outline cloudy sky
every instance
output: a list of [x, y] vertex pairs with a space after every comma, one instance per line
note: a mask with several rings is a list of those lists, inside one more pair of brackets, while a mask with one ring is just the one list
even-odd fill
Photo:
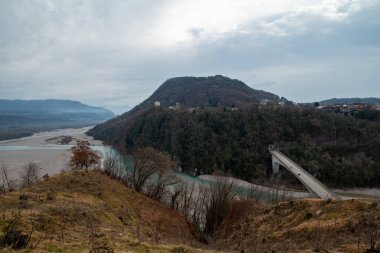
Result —
[[241, 80], [253, 88], [269, 91], [297, 102], [308, 102], [334, 97], [357, 97], [380, 96], [380, 0], [154, 0], [0, 0], [0, 98], [15, 99], [32, 99], [61, 98], [79, 100], [88, 104], [104, 106], [118, 113], [126, 111], [146, 98], [168, 78], [179, 76], [207, 76], [220, 74]]

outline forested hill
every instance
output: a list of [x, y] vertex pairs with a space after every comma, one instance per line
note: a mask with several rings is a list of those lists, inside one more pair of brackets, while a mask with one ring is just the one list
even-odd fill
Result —
[[301, 107], [259, 106], [254, 104], [238, 111], [207, 108], [190, 112], [184, 109], [178, 110], [170, 110], [166, 108], [153, 108], [126, 124], [122, 131], [110, 133], [105, 139], [110, 143], [115, 143], [129, 151], [138, 147], [151, 146], [168, 152], [178, 159], [184, 171], [196, 169], [208, 174], [218, 170], [222, 170], [242, 179], [249, 180], [253, 179], [264, 180], [269, 179], [271, 172], [271, 163], [268, 151], [268, 144], [277, 143], [282, 151], [323, 182], [333, 186], [372, 186], [380, 184], [380, 124], [338, 114], [326, 112], [309, 107]]
[[[177, 159], [184, 170], [192, 170], [196, 168], [204, 173], [211, 173], [217, 170], [222, 170], [245, 180], [267, 180], [271, 173], [271, 163], [268, 151], [268, 144], [277, 143], [282, 151], [323, 182], [333, 186], [371, 186], [380, 184], [380, 123], [357, 119], [351, 116], [317, 109], [311, 106], [280, 105], [277, 101], [265, 104], [251, 102], [239, 107], [237, 102], [235, 108], [226, 106], [207, 106], [193, 108], [197, 96], [186, 85], [187, 80], [209, 80], [209, 78], [184, 78], [183, 90], [179, 89], [180, 85], [172, 84], [172, 79], [166, 82], [148, 99], [139, 106], [151, 104], [143, 109], [136, 108], [131, 112], [109, 121], [92, 129], [89, 134], [123, 150], [129, 152], [138, 147], [151, 146], [168, 152]], [[240, 82], [229, 79], [231, 83], [220, 88], [230, 90], [251, 90]], [[180, 101], [188, 106], [169, 108], [171, 101]], [[153, 107], [154, 100], [162, 102], [160, 107]], [[201, 84], [209, 88], [217, 86], [213, 84]], [[214, 94], [226, 94], [222, 90]], [[272, 94], [274, 100], [279, 98]], [[220, 77], [212, 77], [213, 81]], [[221, 105], [223, 100], [217, 102]]]
[[174, 107], [178, 104], [183, 107], [189, 108], [202, 107], [240, 107], [266, 99], [270, 101], [276, 102], [280, 100], [279, 96], [265, 91], [257, 90], [251, 88], [241, 81], [219, 75], [206, 77], [178, 77], [169, 79], [162, 84], [151, 96], [131, 110], [102, 124], [98, 125], [88, 133], [98, 138], [104, 140], [110, 140], [110, 135], [116, 132], [124, 132], [125, 125], [127, 121], [131, 121], [136, 117], [144, 112], [154, 106], [154, 102], [159, 101], [162, 107]]
[[380, 104], [380, 98], [368, 97], [370, 98], [334, 98], [326, 100], [320, 101], [320, 105], [326, 105], [345, 104]]
[[0, 99], [0, 139], [11, 139], [30, 135], [35, 132], [45, 130], [49, 130], [57, 128], [90, 126], [114, 117], [114, 115], [111, 111], [104, 108], [91, 106], [81, 103], [77, 101], [48, 99], [49, 100], [10, 100]]
[[205, 77], [179, 77], [170, 79], [166, 81], [147, 99], [140, 105], [147, 106], [152, 105], [156, 101], [160, 101], [163, 106], [175, 106], [177, 102], [186, 107], [197, 107], [201, 106], [208, 107], [224, 106], [233, 107], [238, 107], [250, 103], [264, 99], [279, 100], [278, 96], [271, 93], [252, 89], [244, 83], [238, 80], [218, 75], [217, 76]]

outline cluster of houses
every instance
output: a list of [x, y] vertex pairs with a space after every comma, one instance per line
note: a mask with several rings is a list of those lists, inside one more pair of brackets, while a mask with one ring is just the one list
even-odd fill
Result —
[[[184, 108], [178, 101], [176, 104], [168, 107], [169, 110], [175, 110], [184, 109]], [[192, 112], [196, 111], [201, 109], [201, 107], [197, 106], [199, 107], [192, 107], [186, 108], [187, 111]], [[155, 101], [154, 103], [154, 107], [161, 107], [161, 102], [159, 101]], [[229, 110], [233, 111], [237, 111], [240, 109], [236, 107], [230, 107]]]
[[339, 111], [343, 113], [348, 113], [356, 111], [365, 111], [372, 110], [372, 111], [376, 110], [380, 111], [380, 105], [378, 104], [336, 104], [332, 105], [324, 105], [316, 107], [319, 109], [323, 109], [330, 110]]
[[260, 101], [260, 105], [264, 106], [268, 105], [272, 105], [276, 104], [280, 106], [291, 105], [297, 105], [296, 103], [289, 101], [283, 98], [282, 98], [278, 101], [276, 101], [267, 99], [263, 99]]

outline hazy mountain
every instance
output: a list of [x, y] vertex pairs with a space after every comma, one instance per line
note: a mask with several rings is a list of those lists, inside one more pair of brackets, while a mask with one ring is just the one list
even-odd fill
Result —
[[76, 101], [66, 100], [55, 100], [51, 99], [45, 100], [10, 100], [0, 99], [0, 139], [4, 139], [15, 138], [32, 134], [34, 132], [42, 130], [48, 130], [56, 128], [75, 127], [87, 126], [101, 122], [114, 117], [113, 112], [104, 108], [91, 106]]
[[326, 100], [320, 101], [320, 105], [325, 105], [344, 104], [380, 104], [380, 98], [370, 97], [366, 98], [334, 98]]

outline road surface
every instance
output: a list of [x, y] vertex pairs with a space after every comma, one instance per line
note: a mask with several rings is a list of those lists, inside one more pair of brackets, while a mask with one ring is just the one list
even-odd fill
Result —
[[319, 197], [323, 199], [338, 199], [338, 197], [323, 184], [293, 161], [283, 154], [277, 150], [271, 150], [272, 159], [273, 159], [280, 164], [285, 167], [299, 179], [305, 186], [308, 189]]

